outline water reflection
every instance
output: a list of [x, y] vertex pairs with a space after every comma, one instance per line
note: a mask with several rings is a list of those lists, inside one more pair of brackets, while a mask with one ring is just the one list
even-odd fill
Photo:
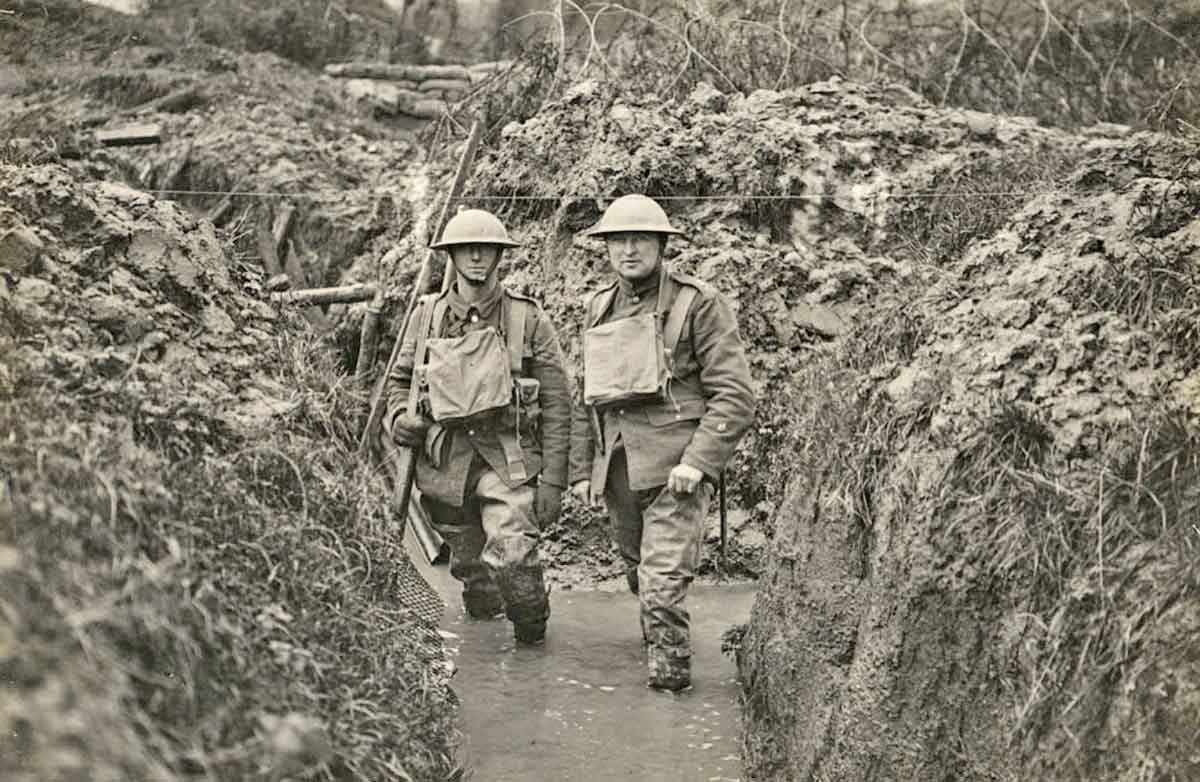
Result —
[[[696, 586], [688, 597], [693, 619], [693, 688], [677, 695], [645, 688], [645, 667], [635, 596], [615, 591], [556, 591], [552, 596], [552, 618], [544, 648], [516, 647], [508, 621], [475, 621], [463, 616], [458, 585], [443, 566], [421, 569], [450, 605], [442, 628], [459, 670], [452, 681], [462, 702], [463, 728], [467, 736], [465, 754], [478, 779], [490, 782], [645, 780], [649, 782], [731, 782], [740, 779], [736, 668], [720, 651], [720, 635], [732, 625], [749, 619], [754, 585]], [[410, 546], [419, 567], [424, 565]]]

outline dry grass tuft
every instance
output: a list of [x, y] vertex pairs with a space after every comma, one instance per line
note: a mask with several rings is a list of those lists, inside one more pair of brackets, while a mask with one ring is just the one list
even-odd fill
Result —
[[0, 711], [9, 751], [0, 752], [0, 777], [20, 781], [59, 778], [82, 767], [98, 778], [161, 779], [265, 779], [311, 767], [323, 779], [444, 779], [453, 773], [454, 706], [437, 634], [400, 603], [395, 578], [401, 551], [385, 507], [386, 481], [354, 456], [363, 392], [337, 373], [330, 347], [312, 336], [292, 333], [282, 337], [272, 362], [276, 379], [295, 390], [294, 406], [252, 441], [218, 427], [208, 427], [203, 449], [180, 450], [122, 415], [154, 390], [125, 388], [103, 394], [51, 395], [28, 367], [10, 366], [12, 395], [0, 414], [0, 461], [8, 478], [7, 504], [0, 508], [0, 609], [12, 627], [0, 636], [0, 676], [28, 709]]

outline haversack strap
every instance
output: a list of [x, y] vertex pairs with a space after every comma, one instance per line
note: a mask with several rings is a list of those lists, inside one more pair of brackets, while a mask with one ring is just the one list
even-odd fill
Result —
[[697, 290], [689, 285], [684, 285], [679, 287], [665, 322], [663, 333], [664, 349], [668, 356], [673, 358], [674, 352], [681, 336], [686, 319], [692, 303], [697, 295]]
[[611, 306], [617, 290], [617, 286], [614, 286], [600, 290], [590, 299], [587, 329], [596, 326]]
[[510, 369], [514, 378], [521, 376], [523, 359], [528, 302], [520, 299], [513, 299], [505, 295], [502, 303], [505, 328], [506, 345], [509, 355]]
[[445, 302], [437, 300], [437, 294], [426, 294], [419, 299], [422, 306], [421, 317], [416, 335], [415, 350], [413, 358], [413, 371], [410, 383], [407, 412], [411, 415], [417, 413], [420, 393], [419, 374], [424, 363], [428, 337], [435, 314], [435, 310]]

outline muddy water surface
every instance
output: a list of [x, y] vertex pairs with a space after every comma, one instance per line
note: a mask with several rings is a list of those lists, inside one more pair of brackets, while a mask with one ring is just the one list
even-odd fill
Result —
[[552, 617], [545, 647], [533, 649], [515, 647], [507, 620], [477, 621], [464, 618], [459, 587], [444, 566], [429, 568], [410, 545], [414, 560], [449, 604], [442, 627], [458, 668], [452, 684], [462, 700], [463, 728], [467, 735], [465, 755], [477, 781], [522, 782], [526, 780], [686, 782], [735, 782], [742, 777], [737, 742], [739, 722], [735, 665], [720, 650], [720, 635], [733, 624], [748, 621], [754, 585], [695, 586], [688, 597], [693, 619], [693, 688], [678, 695], [647, 690], [636, 597], [618, 590], [556, 591], [552, 594]]

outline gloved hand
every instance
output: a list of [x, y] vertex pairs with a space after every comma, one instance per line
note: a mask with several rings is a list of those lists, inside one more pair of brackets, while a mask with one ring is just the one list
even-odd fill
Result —
[[561, 516], [562, 508], [562, 498], [563, 488], [543, 482], [539, 482], [536, 492], [535, 505], [535, 513], [540, 529], [545, 529], [557, 522]]
[[427, 431], [431, 425], [430, 421], [418, 414], [404, 413], [393, 419], [391, 426], [391, 435], [394, 441], [399, 445], [407, 447], [418, 447], [422, 445]]

